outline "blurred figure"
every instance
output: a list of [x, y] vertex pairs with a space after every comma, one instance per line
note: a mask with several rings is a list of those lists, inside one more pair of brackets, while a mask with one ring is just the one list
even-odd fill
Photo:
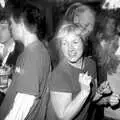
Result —
[[88, 6], [80, 3], [81, 2], [77, 2], [69, 6], [66, 12], [64, 17], [69, 20], [75, 24], [79, 25], [79, 26], [84, 28], [85, 29], [84, 31], [87, 37], [88, 36], [89, 36], [93, 30], [94, 29], [95, 21], [95, 11]]
[[[107, 16], [106, 16], [101, 23], [99, 28], [98, 29], [97, 35], [98, 43], [96, 47], [96, 51], [99, 68], [100, 68], [98, 74], [99, 72], [99, 79], [104, 82], [104, 81], [108, 81], [110, 85], [112, 91], [111, 94], [106, 94], [108, 95], [102, 97], [104, 98], [100, 100], [108, 107], [106, 109], [106, 106], [104, 112], [105, 118], [103, 119], [108, 120], [119, 120], [120, 118], [119, 100], [120, 98], [120, 82], [119, 77], [120, 79], [119, 72], [119, 67], [120, 63], [119, 54], [119, 37], [116, 32], [116, 21], [114, 18]], [[117, 108], [115, 109], [111, 109], [115, 107]]]
[[[10, 46], [13, 46], [11, 45], [15, 46], [16, 45], [12, 45], [15, 44], [15, 43], [10, 33], [9, 29], [9, 25], [7, 19], [8, 18], [3, 18], [0, 22], [0, 47], [1, 45], [0, 49], [1, 48], [0, 52], [1, 50], [0, 55], [1, 59], [3, 60], [7, 53]], [[4, 15], [3, 17], [5, 17]]]
[[[8, 88], [11, 83], [11, 74], [13, 73], [9, 72], [9, 73], [8, 75], [7, 71], [4, 71], [5, 69], [7, 70], [8, 66], [11, 70], [10, 71], [12, 71], [12, 65], [8, 64], [8, 60], [10, 57], [9, 55], [8, 58], [6, 61], [5, 66], [2, 66], [3, 61], [5, 61], [5, 59], [7, 56], [7, 54], [11, 54], [11, 52], [13, 52], [13, 51], [9, 52], [9, 50], [12, 46], [14, 51], [14, 49], [15, 45], [15, 43], [12, 37], [11, 36], [9, 29], [9, 25], [7, 19], [8, 21], [8, 14], [4, 11], [6, 10], [1, 10], [0, 13], [1, 13], [0, 16], [0, 104], [1, 104], [6, 92]], [[15, 62], [15, 57], [14, 60]]]

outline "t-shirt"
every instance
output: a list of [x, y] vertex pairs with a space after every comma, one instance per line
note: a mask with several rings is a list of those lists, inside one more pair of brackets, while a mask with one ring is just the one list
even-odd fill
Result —
[[[87, 99], [81, 110], [79, 112], [73, 119], [74, 120], [88, 120], [88, 118], [87, 118], [89, 113], [88, 110], [91, 102], [96, 90], [96, 85], [94, 79], [95, 81], [96, 75], [96, 68], [95, 63], [90, 59], [86, 58], [84, 59], [85, 61], [85, 65], [83, 70], [81, 70], [72, 66], [65, 61], [63, 60], [53, 71], [51, 75], [51, 79], [49, 85], [51, 91], [63, 92], [67, 92], [72, 93], [72, 98], [73, 100], [80, 91], [81, 90], [80, 85], [78, 80], [80, 72], [81, 73], [86, 73], [88, 70], [88, 75], [91, 75], [93, 79], [92, 78], [92, 82], [91, 89], [92, 87], [91, 93], [89, 97], [89, 99]], [[50, 100], [48, 106], [47, 119], [50, 120], [59, 120], [59, 119], [56, 115], [51, 103], [51, 101]]]
[[42, 43], [38, 41], [35, 42], [26, 47], [19, 57], [18, 57], [14, 74], [13, 75], [12, 83], [8, 90], [6, 94], [6, 96], [0, 108], [0, 120], [4, 120], [3, 119], [8, 113], [10, 109], [11, 109], [14, 102], [14, 98], [15, 98], [17, 92], [27, 94], [33, 95], [37, 97], [38, 95], [39, 97], [40, 86], [42, 81], [47, 79], [50, 69], [50, 59], [47, 51]]

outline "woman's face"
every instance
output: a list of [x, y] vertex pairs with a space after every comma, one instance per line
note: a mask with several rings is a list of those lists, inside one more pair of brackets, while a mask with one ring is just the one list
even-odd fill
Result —
[[16, 40], [21, 40], [22, 34], [21, 23], [16, 23], [14, 19], [12, 18], [14, 17], [11, 17], [9, 23], [10, 21], [9, 25], [11, 34], [15, 41]]
[[83, 53], [83, 43], [79, 36], [76, 35], [72, 33], [69, 33], [68, 35], [64, 37], [61, 41], [61, 48], [64, 55], [69, 62], [74, 63], [78, 61], [81, 57]]

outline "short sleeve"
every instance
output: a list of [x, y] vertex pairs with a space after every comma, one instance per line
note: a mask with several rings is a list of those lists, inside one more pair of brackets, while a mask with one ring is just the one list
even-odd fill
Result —
[[49, 67], [50, 69], [49, 62], [50, 64], [49, 60], [49, 56], [48, 58], [44, 53], [40, 52], [42, 53], [37, 54], [39, 53], [34, 54], [36, 53], [28, 53], [28, 54], [23, 56], [21, 59], [22, 59], [20, 63], [19, 62], [18, 70], [19, 74], [17, 75], [15, 79], [16, 79], [16, 88], [17, 92], [25, 93], [28, 94], [37, 96], [39, 93], [40, 82], [46, 79], [47, 79], [49, 72]]
[[49, 83], [49, 86], [51, 91], [62, 92], [67, 92], [71, 93], [72, 91], [72, 87], [71, 82], [72, 84], [70, 76], [66, 73], [65, 72], [58, 69], [56, 71], [55, 69], [51, 75], [51, 79]]

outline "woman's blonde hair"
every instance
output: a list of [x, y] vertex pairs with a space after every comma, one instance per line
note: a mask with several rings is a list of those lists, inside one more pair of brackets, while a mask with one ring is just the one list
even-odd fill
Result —
[[81, 28], [77, 25], [71, 22], [66, 21], [62, 21], [64, 22], [60, 25], [56, 34], [56, 39], [61, 39], [65, 37], [66, 36], [71, 33], [77, 35], [82, 38], [83, 37], [82, 34], [82, 28]]

